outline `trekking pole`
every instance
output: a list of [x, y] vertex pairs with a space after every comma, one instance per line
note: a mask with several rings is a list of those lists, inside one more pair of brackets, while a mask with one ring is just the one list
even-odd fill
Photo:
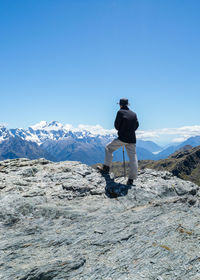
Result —
[[124, 177], [126, 177], [126, 173], [125, 160], [124, 148], [124, 144], [122, 147], [123, 151], [123, 161], [124, 173]]

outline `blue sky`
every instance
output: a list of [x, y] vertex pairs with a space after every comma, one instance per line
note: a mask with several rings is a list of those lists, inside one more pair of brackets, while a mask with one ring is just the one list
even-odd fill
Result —
[[118, 106], [117, 102], [122, 97], [128, 97], [131, 107], [138, 115], [141, 130], [151, 130], [199, 125], [200, 115], [199, 105], [200, 101], [200, 19], [199, 15], [200, 1], [192, 0], [85, 0], [0, 0], [0, 7], [0, 89], [1, 99], [0, 122], [7, 123], [9, 128], [20, 127], [25, 128], [42, 120], [50, 121], [55, 120], [75, 126], [79, 124], [100, 125], [107, 129], [113, 128], [113, 123]]

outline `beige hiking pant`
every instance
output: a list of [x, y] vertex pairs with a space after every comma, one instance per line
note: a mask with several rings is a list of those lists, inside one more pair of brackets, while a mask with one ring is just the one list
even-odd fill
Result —
[[137, 159], [136, 150], [136, 144], [130, 143], [125, 143], [118, 139], [114, 139], [113, 141], [106, 146], [105, 151], [105, 159], [104, 163], [105, 165], [110, 167], [113, 157], [113, 152], [124, 145], [126, 149], [129, 159], [129, 179], [133, 179], [133, 180], [137, 178], [138, 163]]

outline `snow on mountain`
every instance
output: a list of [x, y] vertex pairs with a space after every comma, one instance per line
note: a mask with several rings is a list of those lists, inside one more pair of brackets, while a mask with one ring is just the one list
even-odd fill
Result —
[[27, 141], [34, 142], [40, 145], [48, 141], [58, 141], [63, 140], [76, 139], [88, 141], [93, 138], [94, 138], [103, 143], [107, 143], [107, 139], [113, 139], [117, 135], [115, 129], [109, 130], [105, 129], [99, 125], [92, 126], [86, 125], [81, 124], [76, 128], [69, 124], [62, 124], [56, 121], [49, 122], [43, 121], [38, 123], [25, 129], [21, 128], [13, 129], [8, 129], [4, 126], [0, 126], [0, 142], [4, 141], [10, 137], [14, 137], [17, 136]]
[[[10, 154], [11, 149], [13, 156], [18, 154], [18, 146], [23, 147], [21, 140], [24, 140], [24, 151], [22, 147], [20, 155], [24, 153], [24, 157], [30, 154], [28, 150], [33, 151], [35, 156], [43, 156], [44, 153], [48, 159], [52, 157], [54, 161], [71, 160], [78, 160], [88, 164], [93, 164], [99, 162], [103, 162], [105, 145], [117, 137], [117, 131], [114, 129], [111, 130], [105, 129], [99, 125], [92, 126], [81, 124], [76, 128], [69, 124], [62, 124], [56, 121], [46, 122], [47, 121], [42, 121], [26, 129], [20, 128], [12, 129], [8, 129], [4, 126], [0, 125], [0, 142], [2, 145], [1, 153], [3, 158], [9, 158], [4, 156]], [[167, 150], [163, 149], [152, 141], [145, 141], [138, 138], [137, 145], [137, 154], [139, 159], [157, 159], [166, 157], [177, 149], [177, 147], [169, 147]], [[120, 149], [114, 153], [114, 160], [118, 161], [121, 160], [121, 149]], [[191, 139], [195, 144], [199, 144], [200, 138], [196, 137], [195, 139]], [[14, 137], [17, 140], [14, 142]]]
[[64, 125], [56, 121], [53, 121], [49, 123], [45, 121], [40, 121], [40, 122], [32, 126], [29, 127], [32, 128], [34, 130], [44, 130], [49, 131], [53, 130], [55, 131], [60, 130], [64, 128]]
[[[23, 137], [25, 140], [30, 141], [36, 142], [39, 146], [40, 145], [46, 141], [49, 140], [55, 141], [64, 140], [71, 138], [83, 139], [88, 137], [91, 138], [99, 136], [100, 137], [104, 137], [106, 136], [111, 137], [116, 136], [116, 131], [114, 130], [107, 130], [98, 125], [94, 126], [84, 125], [80, 125], [76, 128], [69, 124], [64, 125], [58, 122], [54, 121], [53, 121], [49, 123], [45, 121], [42, 121], [37, 124], [29, 127], [28, 129], [22, 131], [25, 133]], [[21, 130], [20, 132], [21, 136], [23, 134]], [[19, 135], [19, 131], [17, 131], [17, 135]]]
[[40, 121], [40, 122], [32, 126], [29, 127], [32, 128], [34, 130], [40, 130], [46, 127], [48, 124], [46, 121]]
[[[94, 126], [84, 125], [79, 125], [76, 129], [69, 124], [64, 124], [54, 121], [50, 122], [42, 121], [25, 129], [20, 128], [12, 129], [1, 128], [0, 135], [2, 142], [6, 142], [4, 146], [2, 146], [2, 159], [4, 156], [5, 145], [8, 146], [8, 143], [13, 143], [12, 139], [16, 138], [19, 143], [21, 138], [26, 144], [27, 149], [35, 151], [36, 147], [34, 144], [37, 144], [38, 155], [43, 156], [42, 150], [46, 153], [49, 158], [52, 157], [55, 161], [70, 160], [78, 160], [88, 164], [91, 164], [103, 161], [105, 145], [118, 135], [115, 130], [107, 130], [98, 125]], [[15, 143], [13, 150], [13, 158], [17, 153], [17, 144]], [[26, 157], [29, 151], [24, 151], [24, 157]], [[9, 145], [9, 150], [11, 150], [11, 145]], [[9, 154], [7, 150], [5, 154]]]
[[41, 130], [50, 132], [51, 131], [57, 131], [62, 130], [66, 132], [68, 132], [70, 131], [75, 133], [80, 132], [78, 133], [83, 133], [84, 135], [89, 133], [91, 135], [89, 136], [96, 135], [104, 135], [116, 134], [116, 132], [114, 129], [110, 130], [107, 130], [102, 127], [99, 125], [92, 126], [90, 125], [85, 125], [81, 124], [76, 128], [75, 128], [70, 124], [66, 124], [64, 125], [56, 121], [53, 121], [49, 123], [45, 121], [44, 121], [39, 122], [39, 123], [29, 127], [30, 128], [33, 130]]
[[0, 143], [5, 140], [9, 138], [11, 135], [10, 131], [4, 126], [2, 124], [0, 127]]
[[[2, 158], [8, 158], [8, 156], [14, 157], [19, 155], [17, 148], [21, 144], [20, 139], [24, 140], [24, 157], [30, 154], [30, 151], [34, 151], [34, 155], [38, 154], [38, 157], [46, 153], [46, 158], [51, 158], [55, 161], [72, 160], [77, 160], [88, 164], [92, 164], [100, 162], [103, 162], [104, 156], [104, 149], [105, 145], [118, 136], [116, 129], [108, 130], [98, 125], [93, 126], [80, 124], [79, 126], [75, 128], [69, 124], [64, 124], [54, 121], [50, 122], [42, 121], [25, 129], [20, 128], [7, 130], [4, 126], [0, 131], [0, 136], [5, 145], [2, 148]], [[146, 158], [152, 154], [144, 149], [140, 150], [137, 149], [139, 158], [142, 158], [144, 153]], [[114, 160], [121, 161], [121, 150], [115, 153]], [[5, 148], [9, 146], [9, 151]], [[16, 144], [12, 147], [12, 143]], [[12, 151], [12, 155], [8, 152]], [[16, 138], [15, 142], [12, 141]], [[20, 154], [23, 158], [22, 153]]]

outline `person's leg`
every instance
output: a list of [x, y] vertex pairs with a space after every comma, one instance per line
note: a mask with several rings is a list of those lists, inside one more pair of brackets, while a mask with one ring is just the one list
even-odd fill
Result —
[[119, 148], [123, 145], [123, 142], [118, 139], [114, 139], [113, 141], [106, 146], [105, 151], [105, 158], [104, 165], [110, 167], [110, 166], [112, 162], [113, 156], [113, 152]]
[[132, 180], [136, 179], [137, 177], [138, 164], [136, 152], [136, 145], [131, 143], [129, 144], [125, 144], [126, 149], [129, 159], [129, 179]]

